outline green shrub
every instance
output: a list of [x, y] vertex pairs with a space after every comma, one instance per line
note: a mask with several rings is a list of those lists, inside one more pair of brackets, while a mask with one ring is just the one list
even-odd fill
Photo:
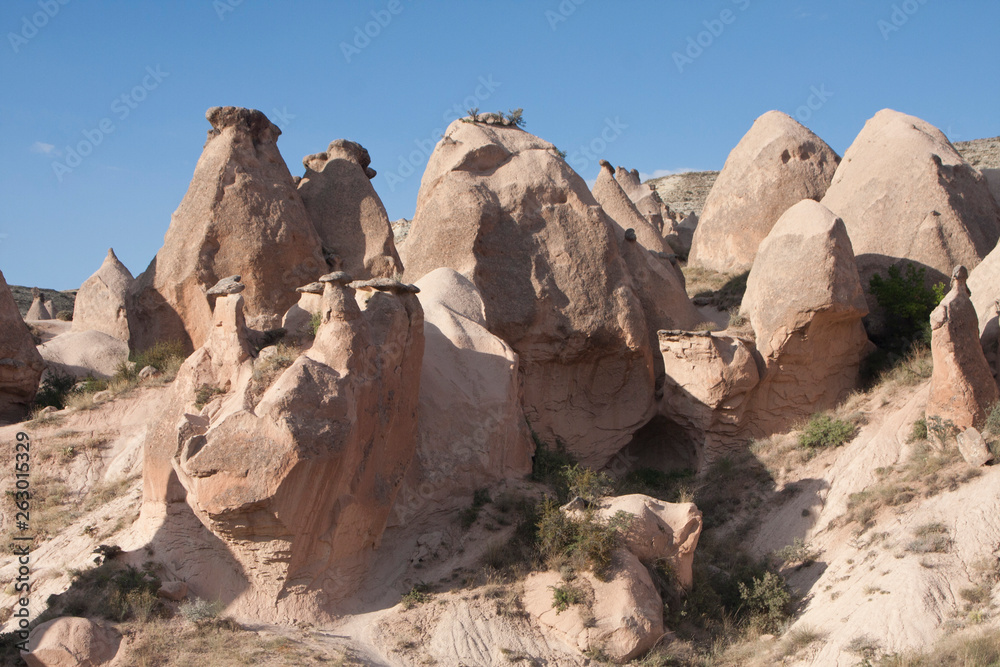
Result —
[[984, 423], [984, 430], [989, 433], [995, 436], [1000, 436], [1000, 401], [991, 407]]
[[738, 586], [744, 612], [749, 615], [762, 632], [774, 632], [778, 630], [781, 624], [788, 615], [791, 596], [788, 586], [780, 576], [768, 570], [761, 578], [754, 577], [749, 583], [739, 582]]
[[925, 285], [925, 267], [918, 268], [912, 263], [906, 263], [905, 274], [898, 264], [888, 267], [885, 278], [878, 274], [873, 275], [869, 282], [870, 292], [875, 298], [885, 318], [886, 329], [891, 332], [891, 339], [883, 340], [881, 347], [900, 350], [907, 348], [913, 341], [922, 338], [929, 341], [929, 315], [943, 298], [946, 290], [944, 283], [939, 283], [930, 288]]
[[308, 332], [311, 337], [315, 337], [319, 329], [322, 324], [322, 313], [317, 312], [312, 315], [308, 324]]
[[195, 407], [200, 409], [206, 405], [215, 397], [227, 393], [224, 389], [213, 387], [203, 383], [196, 392]]
[[41, 408], [50, 406], [60, 409], [64, 408], [68, 394], [72, 391], [76, 383], [75, 378], [66, 374], [49, 371], [35, 396], [34, 407]]
[[421, 582], [416, 584], [402, 597], [401, 602], [404, 608], [408, 610], [417, 605], [425, 603], [431, 599], [431, 595], [427, 584]]
[[179, 613], [187, 620], [193, 623], [201, 623], [212, 621], [218, 617], [222, 610], [222, 603], [219, 601], [208, 601], [197, 597], [192, 600], [182, 602], [178, 608]]
[[666, 472], [652, 468], [639, 468], [626, 474], [617, 485], [613, 494], [617, 495], [640, 494], [647, 495], [668, 502], [684, 502], [690, 500], [691, 490], [695, 476], [695, 471], [691, 469], [685, 469]]
[[799, 436], [799, 444], [806, 449], [812, 451], [820, 448], [839, 447], [851, 439], [855, 432], [855, 426], [845, 421], [834, 419], [827, 415], [816, 415], [810, 421]]
[[130, 359], [135, 365], [133, 370], [137, 373], [147, 366], [151, 366], [161, 373], [168, 372], [172, 366], [178, 366], [186, 358], [185, 347], [180, 341], [166, 341], [157, 343], [144, 351], [130, 354]]
[[582, 603], [584, 600], [583, 592], [567, 582], [558, 586], [552, 587], [553, 593], [553, 608], [557, 609], [557, 614], [568, 609], [569, 606]]
[[927, 423], [925, 418], [920, 418], [914, 422], [911, 428], [911, 431], [906, 442], [911, 443], [928, 439], [928, 430]]
[[565, 480], [566, 489], [570, 498], [579, 497], [588, 502], [595, 502], [601, 497], [611, 495], [614, 491], [614, 482], [606, 473], [594, 471], [590, 468], [576, 465], [562, 467], [561, 473]]
[[73, 311], [67, 310], [61, 310], [56, 313], [56, 320], [63, 321], [67, 322], [72, 321], [73, 315]]
[[531, 480], [545, 484], [552, 488], [560, 502], [568, 500], [569, 491], [563, 471], [574, 463], [572, 459], [561, 446], [552, 450], [542, 441], [532, 428], [531, 433], [536, 449], [532, 464]]
[[538, 541], [541, 554], [552, 562], [568, 562], [571, 567], [592, 570], [599, 579], [604, 579], [612, 563], [612, 554], [620, 544], [634, 517], [626, 512], [620, 511], [606, 521], [600, 519], [591, 511], [585, 511], [581, 519], [571, 518], [561, 511], [560, 506], [549, 498], [541, 504], [538, 522]]

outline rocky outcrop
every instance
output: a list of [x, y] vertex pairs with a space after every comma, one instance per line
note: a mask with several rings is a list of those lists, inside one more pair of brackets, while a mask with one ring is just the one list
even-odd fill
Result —
[[259, 111], [233, 107], [213, 107], [205, 114], [212, 126], [186, 195], [174, 213], [162, 247], [146, 271], [137, 278], [130, 291], [128, 314], [133, 349], [145, 349], [160, 341], [180, 340], [192, 350], [203, 345], [212, 323], [212, 305], [206, 291], [221, 278], [235, 274], [243, 276], [247, 323], [261, 331], [279, 326], [282, 314], [297, 300], [295, 288], [314, 280], [328, 269], [317, 234], [275, 143], [281, 131]]
[[930, 283], [944, 280], [958, 263], [973, 268], [994, 248], [1000, 235], [1000, 212], [983, 177], [963, 159], [940, 130], [921, 119], [884, 108], [871, 118], [846, 152], [822, 203], [844, 221], [856, 255], [862, 282], [867, 291], [871, 276], [904, 259], [930, 269], [927, 278]]
[[839, 162], [839, 157], [825, 142], [786, 114], [771, 110], [759, 117], [731, 153], [709, 194], [694, 234], [689, 259], [690, 265], [727, 273], [739, 273], [750, 269], [760, 244], [786, 209], [804, 199], [820, 200], [826, 192]]
[[968, 273], [965, 267], [959, 266], [953, 271], [951, 288], [942, 301], [931, 314], [931, 345], [933, 365], [930, 395], [926, 411], [927, 419], [937, 418], [960, 429], [981, 425], [986, 416], [986, 411], [1000, 400], [1000, 393], [980, 345], [976, 312], [968, 293], [967, 281]]
[[402, 273], [403, 268], [395, 248], [393, 231], [383, 204], [370, 181], [377, 173], [369, 167], [371, 161], [368, 151], [355, 142], [340, 139], [332, 142], [325, 152], [307, 156], [302, 160], [307, 171], [298, 184], [298, 191], [321, 239], [325, 253], [335, 259], [329, 263], [350, 273], [360, 279], [375, 277], [391, 278]]
[[322, 282], [314, 282], [295, 289], [300, 294], [298, 302], [290, 307], [283, 317], [281, 327], [287, 331], [289, 336], [293, 338], [305, 338], [311, 336], [310, 325], [314, 316], [322, 312], [324, 286]]
[[466, 506], [475, 489], [489, 487], [503, 480], [522, 478], [530, 472], [534, 449], [520, 404], [519, 358], [510, 346], [487, 330], [482, 298], [471, 281], [451, 269], [441, 268], [426, 275], [417, 283], [425, 319], [425, 348], [421, 372], [416, 453], [394, 508], [395, 521], [404, 524], [429, 503], [438, 508], [461, 504]]
[[696, 468], [700, 469], [722, 456], [733, 446], [745, 445], [744, 428], [753, 393], [761, 379], [752, 342], [730, 335], [705, 332], [664, 331], [659, 334], [660, 350], [664, 363], [666, 376], [659, 407], [660, 415], [680, 427], [694, 453], [692, 458]]
[[16, 303], [0, 271], [0, 422], [10, 422], [19, 420], [26, 415], [34, 399], [44, 367], [44, 363], [33, 342], [30, 331], [22, 319]]
[[38, 350], [45, 362], [47, 370], [58, 375], [68, 375], [81, 380], [89, 376], [106, 379], [113, 376], [122, 364], [128, 361], [129, 351], [128, 344], [124, 341], [100, 331], [89, 330], [87, 331], [72, 331], [61, 334], [38, 346]]
[[423, 345], [423, 322], [420, 304], [410, 290], [374, 291], [360, 308], [353, 288], [332, 280], [325, 284], [323, 318], [313, 345], [266, 386], [257, 386], [264, 372], [258, 373], [242, 316], [243, 293], [219, 297], [215, 307], [215, 326], [202, 347], [186, 361], [173, 384], [180, 406], [173, 411], [172, 428], [158, 428], [147, 441], [143, 489], [147, 505], [184, 499], [204, 525], [223, 542], [249, 581], [249, 597], [236, 605], [246, 617], [320, 618], [329, 613], [330, 605], [355, 590], [378, 542], [415, 448], [418, 391]]
[[119, 260], [111, 248], [99, 269], [83, 283], [76, 296], [73, 318], [73, 331], [92, 330], [102, 332], [127, 343], [130, 339], [126, 305], [128, 292], [134, 278], [129, 271]]
[[524, 381], [524, 408], [534, 430], [550, 445], [561, 441], [580, 462], [597, 467], [606, 463], [653, 414], [653, 363], [642, 309], [615, 239], [613, 225], [582, 180], [558, 155], [554, 146], [519, 129], [466, 121], [453, 121], [431, 157], [421, 185], [416, 214], [402, 256], [407, 279], [413, 281], [441, 266], [455, 269], [473, 282], [483, 298], [487, 328], [519, 353]]
[[33, 300], [25, 316], [25, 320], [40, 321], [49, 320], [54, 318], [54, 314], [50, 312], [49, 307], [52, 301], [46, 302], [43, 295], [38, 288], [32, 288], [32, 294]]
[[[649, 650], [663, 634], [663, 602], [646, 569], [635, 555], [625, 549], [618, 549], [614, 555], [613, 575], [605, 582], [590, 572], [577, 573], [571, 582], [565, 582], [557, 571], [530, 574], [524, 582], [524, 608], [526, 613], [535, 618], [545, 636], [583, 652], [600, 651], [616, 663], [625, 663]], [[583, 601], [561, 611], [554, 606], [554, 589], [572, 586]]]
[[764, 377], [754, 396], [753, 428], [761, 432], [773, 432], [834, 406], [857, 386], [860, 363], [870, 345], [862, 321], [868, 311], [850, 240], [843, 222], [820, 203], [804, 199], [784, 213], [760, 246], [747, 282], [740, 313], [748, 318], [756, 336], [756, 347], [765, 364]]
[[85, 618], [67, 616], [54, 619], [40, 624], [31, 631], [28, 644], [29, 652], [21, 655], [28, 667], [98, 667], [109, 664], [115, 657], [118, 652], [122, 638], [118, 631], [109, 625]]
[[[664, 329], [693, 329], [702, 319], [686, 293], [683, 275], [677, 265], [665, 252], [669, 248], [659, 230], [641, 214], [616, 181], [610, 164], [601, 160], [602, 169], [593, 188], [594, 196], [614, 223], [623, 258], [634, 281], [646, 321], [651, 348], [657, 345], [657, 331]], [[635, 236], [625, 234], [631, 229]]]

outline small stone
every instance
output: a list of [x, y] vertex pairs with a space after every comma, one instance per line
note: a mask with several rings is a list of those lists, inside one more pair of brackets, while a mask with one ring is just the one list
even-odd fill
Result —
[[324, 286], [322, 282], [317, 281], [301, 287], [296, 288], [296, 291], [301, 293], [318, 294], [322, 294], [324, 290]]
[[224, 295], [237, 294], [245, 290], [245, 285], [240, 282], [242, 276], [238, 275], [234, 275], [223, 279], [218, 282], [211, 288], [207, 291], [207, 295]]
[[182, 581], [173, 581], [169, 582], [164, 582], [160, 587], [157, 593], [159, 597], [174, 601], [178, 601], [182, 600], [186, 597], [188, 590], [188, 585]]
[[145, 366], [138, 374], [138, 379], [143, 380], [155, 377], [161, 374], [159, 370], [152, 366]]
[[111, 399], [112, 397], [111, 392], [107, 390], [97, 392], [93, 395], [93, 399], [95, 403], [100, 403]]
[[625, 230], [624, 237], [626, 241], [634, 242], [638, 239], [635, 231], [632, 227]]
[[990, 451], [982, 435], [977, 429], [970, 427], [957, 436], [957, 440], [959, 449], [964, 459], [973, 467], [980, 467], [991, 461], [994, 457]]

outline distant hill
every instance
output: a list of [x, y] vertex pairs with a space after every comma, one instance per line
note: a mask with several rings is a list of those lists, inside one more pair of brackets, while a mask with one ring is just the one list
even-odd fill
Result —
[[[52, 300], [55, 306], [56, 312], [62, 311], [66, 310], [72, 312], [74, 308], [75, 298], [77, 290], [59, 291], [41, 288], [40, 290], [47, 300]], [[22, 317], [26, 314], [32, 302], [32, 288], [23, 286], [13, 285], [9, 285]]]
[[[701, 172], [689, 172], [652, 179], [645, 181], [657, 190], [661, 198], [672, 210], [685, 213], [694, 212], [700, 216], [707, 196], [718, 175], [719, 171], [703, 171]], [[1000, 168], [1000, 137], [994, 137], [954, 143], [955, 148], [974, 166], [980, 169], [988, 168], [995, 169]]]

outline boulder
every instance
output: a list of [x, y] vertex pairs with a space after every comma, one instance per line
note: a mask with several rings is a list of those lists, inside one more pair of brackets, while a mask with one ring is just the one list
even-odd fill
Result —
[[97, 667], [107, 664], [114, 659], [119, 649], [122, 637], [114, 628], [101, 622], [85, 618], [75, 617], [60, 617], [38, 625], [31, 632], [28, 645], [29, 652], [21, 655], [28, 667]]
[[770, 110], [758, 118], [730, 154], [709, 194], [693, 235], [689, 259], [690, 265], [725, 273], [738, 273], [750, 270], [759, 246], [782, 214], [791, 206], [804, 199], [821, 200], [829, 186], [840, 159], [826, 143], [786, 114]]
[[641, 494], [632, 494], [623, 496], [603, 498], [596, 502], [595, 515], [600, 520], [610, 520], [617, 512], [624, 512], [634, 517], [625, 536], [625, 547], [643, 563], [652, 564], [659, 560], [665, 560], [677, 577], [677, 582], [682, 589], [689, 590], [693, 587], [693, 559], [703, 526], [702, 514], [693, 503], [669, 503]]
[[187, 596], [188, 586], [184, 581], [172, 581], [170, 582], [164, 582], [159, 588], [157, 593], [159, 597], [173, 601], [181, 601]]
[[223, 394], [202, 407], [198, 415], [184, 416], [174, 429], [173, 439], [165, 438], [144, 470], [154, 474], [158, 492], [172, 492], [161, 466], [167, 457], [197, 519], [223, 542], [248, 579], [254, 608], [243, 613], [260, 618], [328, 619], [329, 605], [355, 592], [381, 538], [389, 513], [415, 451], [420, 370], [423, 351], [423, 320], [420, 304], [412, 293], [374, 292], [361, 309], [352, 288], [332, 282], [325, 284], [323, 319], [314, 343], [260, 393], [252, 390], [252, 371], [239, 348], [241, 294], [220, 297], [215, 309], [224, 308], [218, 338], [209, 335], [205, 347], [186, 361], [176, 381], [189, 388], [203, 350], [217, 360], [219, 346], [233, 352], [221, 355], [229, 363], [209, 373], [217, 377], [237, 363]]
[[0, 273], [0, 422], [10, 422], [19, 420], [26, 416], [34, 399], [45, 364], [34, 343], [30, 331], [21, 316], [18, 307], [1, 271]]
[[994, 458], [994, 457], [981, 433], [973, 427], [969, 427], [959, 434], [956, 439], [960, 452], [968, 464], [974, 467], [980, 467], [985, 465]]
[[530, 473], [534, 448], [520, 404], [519, 357], [507, 343], [490, 333], [486, 326], [483, 302], [473, 283], [452, 269], [440, 268], [424, 276], [418, 283], [425, 320], [425, 351], [421, 370], [416, 453], [394, 508], [395, 522], [404, 524], [430, 502], [437, 508], [467, 503], [475, 489], [492, 486], [504, 480], [521, 478]]
[[944, 280], [958, 263], [973, 268], [994, 248], [1000, 235], [1000, 212], [982, 175], [959, 154], [940, 130], [921, 119], [884, 108], [869, 120], [846, 152], [822, 203], [844, 221], [854, 249], [863, 285], [867, 291], [871, 276], [904, 259], [929, 269], [928, 283]]
[[960, 429], [981, 425], [986, 416], [986, 411], [1000, 400], [1000, 393], [980, 344], [976, 312], [968, 293], [966, 267], [959, 266], [953, 271], [951, 289], [931, 315], [931, 346], [933, 366], [930, 394], [926, 410], [927, 419], [937, 418]]
[[50, 320], [54, 318], [54, 314], [50, 310], [48, 304], [52, 301], [46, 302], [43, 295], [38, 288], [32, 288], [32, 293], [33, 299], [25, 316], [25, 320], [39, 321]]
[[[665, 251], [669, 249], [661, 234], [636, 208], [615, 179], [610, 164], [602, 160], [600, 173], [593, 189], [594, 196], [614, 223], [623, 258], [634, 281], [646, 322], [651, 347], [657, 344], [657, 331], [664, 329], [692, 329], [703, 319], [686, 294], [683, 275], [675, 262], [671, 262]], [[657, 372], [662, 371], [657, 362]]]
[[784, 213], [761, 244], [748, 278], [740, 313], [748, 318], [756, 336], [756, 347], [765, 364], [765, 373], [754, 395], [754, 430], [768, 434], [834, 406], [858, 385], [860, 363], [870, 345], [862, 321], [868, 311], [850, 240], [843, 222], [821, 204], [808, 199], [795, 204]]
[[191, 350], [201, 347], [212, 324], [212, 307], [206, 291], [226, 276], [241, 275], [245, 284], [246, 317], [250, 326], [261, 331], [278, 327], [283, 313], [297, 300], [295, 288], [313, 280], [328, 270], [319, 238], [275, 143], [281, 131], [260, 111], [231, 107], [213, 107], [205, 114], [212, 126], [187, 193], [173, 216], [162, 247], [145, 272], [136, 278], [129, 292], [128, 317], [133, 349], [146, 349], [157, 342], [179, 340]]
[[393, 231], [383, 204], [370, 181], [376, 172], [368, 166], [371, 161], [368, 151], [355, 142], [340, 139], [332, 142], [325, 152], [307, 156], [302, 160], [306, 170], [298, 185], [298, 191], [322, 241], [325, 253], [340, 258], [338, 267], [362, 279], [377, 277], [391, 278], [402, 273], [403, 268], [396, 250]]
[[713, 461], [723, 456], [734, 447], [745, 446], [746, 439], [743, 432], [753, 393], [761, 379], [752, 343], [740, 337], [704, 332], [661, 331], [659, 335], [660, 350], [664, 363], [666, 376], [659, 405], [659, 414], [679, 427], [686, 437], [687, 444], [693, 451], [693, 460], [697, 469], [703, 469]]
[[91, 376], [106, 379], [112, 377], [121, 365], [128, 360], [129, 352], [128, 344], [122, 340], [97, 330], [87, 330], [64, 333], [37, 347], [49, 372], [81, 379]]
[[516, 128], [459, 120], [453, 122], [433, 152], [422, 180], [416, 212], [403, 254], [405, 278], [411, 282], [444, 265], [471, 279], [483, 298], [487, 328], [519, 353], [524, 381], [524, 408], [531, 425], [542, 440], [554, 446], [559, 441], [583, 464], [601, 467], [652, 417], [654, 372], [645, 319], [629, 273], [621, 257], [613, 225], [584, 182], [557, 153], [553, 145]]
[[72, 326], [74, 331], [82, 331], [91, 330], [100, 331], [127, 343], [130, 338], [126, 302], [129, 288], [134, 280], [129, 270], [118, 260], [113, 250], [109, 248], [107, 256], [99, 269], [83, 283], [76, 295]]
[[[614, 554], [611, 576], [604, 582], [591, 572], [578, 573], [571, 582], [564, 581], [558, 573], [552, 571], [529, 574], [524, 583], [524, 611], [536, 620], [543, 634], [551, 640], [564, 643], [582, 652], [601, 651], [615, 663], [625, 663], [649, 650], [664, 635], [663, 616], [663, 602], [646, 569], [636, 556], [626, 549], [618, 549]], [[561, 611], [554, 607], [554, 589], [568, 585], [579, 591], [584, 601]]]

